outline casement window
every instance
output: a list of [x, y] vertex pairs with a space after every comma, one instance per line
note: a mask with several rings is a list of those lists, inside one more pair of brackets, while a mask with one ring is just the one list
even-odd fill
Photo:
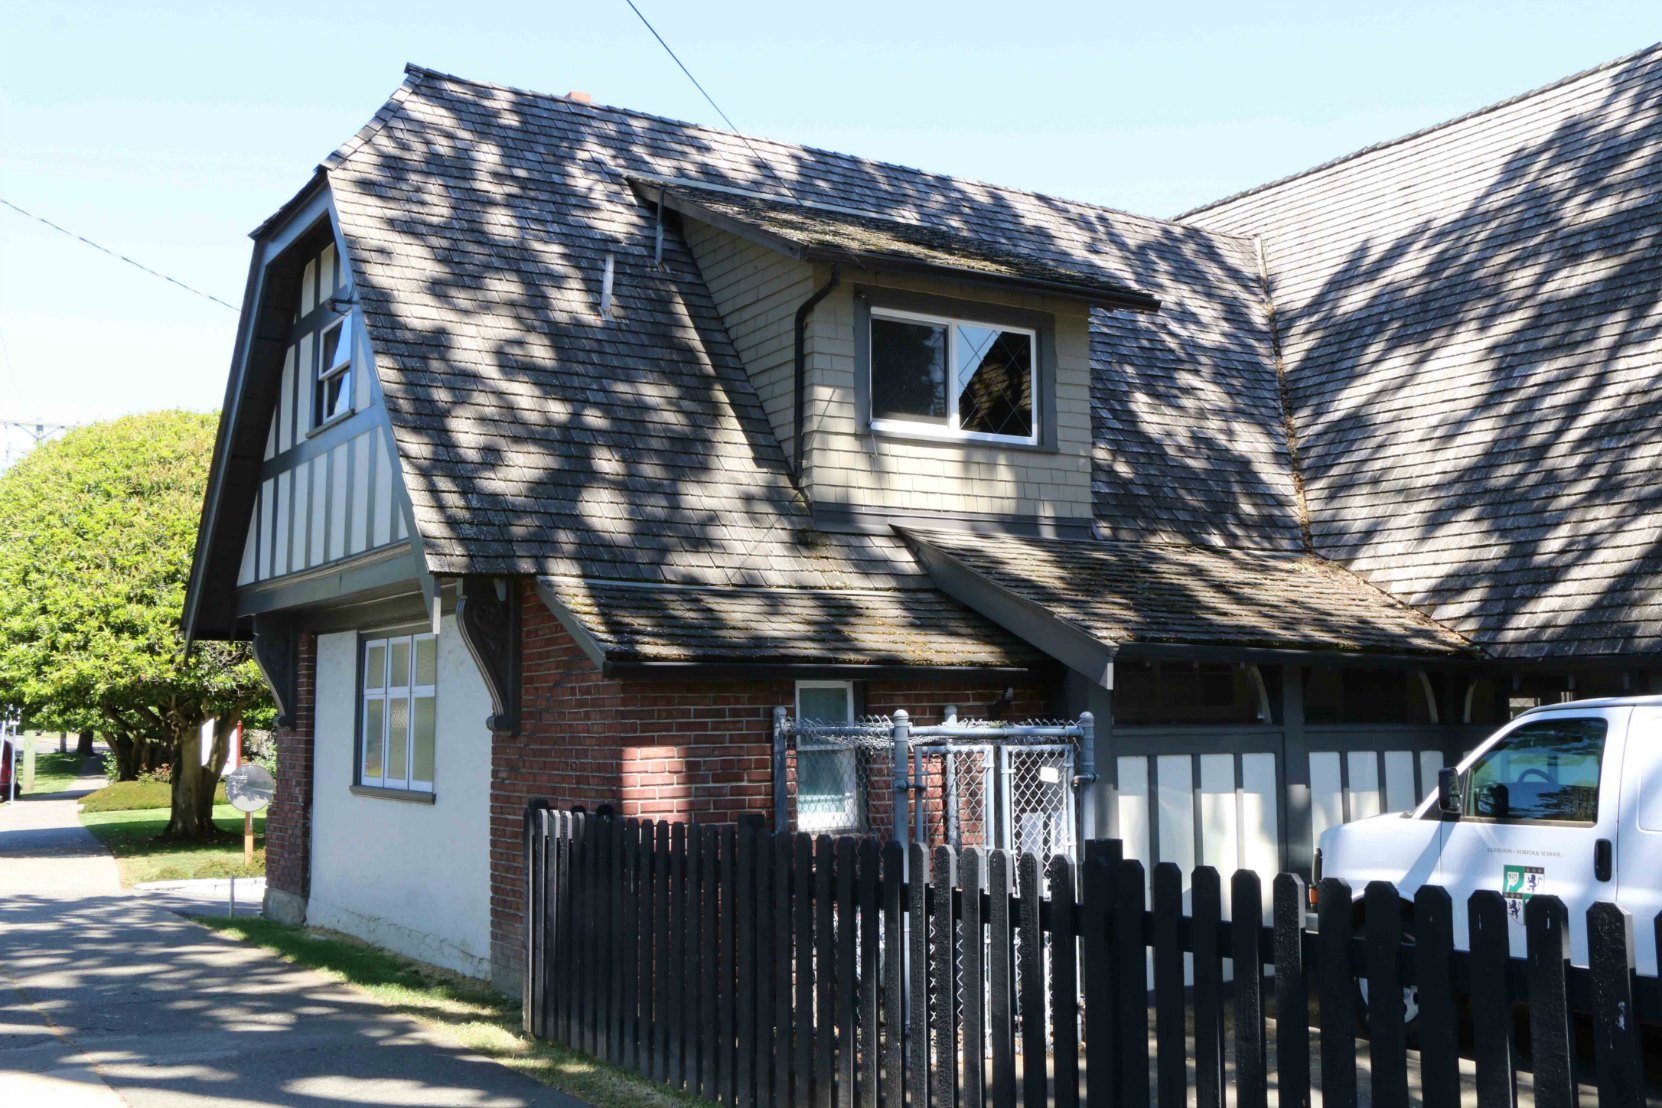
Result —
[[1029, 444], [1038, 444], [1039, 334], [1031, 328], [873, 306], [869, 313], [869, 417], [873, 430], [922, 434], [928, 436]]
[[[864, 798], [859, 779], [859, 752], [852, 747], [817, 745], [805, 740], [797, 745], [797, 830], [812, 832], [856, 832], [864, 829]], [[852, 681], [800, 681], [796, 687], [796, 719], [820, 723], [842, 723], [854, 720], [854, 695]]]
[[359, 763], [358, 784], [365, 786], [425, 793], [434, 792], [436, 716], [437, 640], [431, 633], [362, 640], [361, 650]]
[[351, 354], [353, 344], [352, 317], [348, 315], [333, 322], [322, 331], [318, 345], [318, 360], [316, 368], [313, 428], [320, 427], [344, 415], [352, 409], [352, 388]]

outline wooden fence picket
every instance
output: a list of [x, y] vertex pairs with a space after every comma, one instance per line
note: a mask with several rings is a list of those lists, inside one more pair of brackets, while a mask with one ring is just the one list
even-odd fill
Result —
[[1534, 1095], [1537, 1108], [1576, 1108], [1577, 1096], [1571, 1062], [1571, 1021], [1568, 1007], [1566, 973], [1569, 957], [1568, 914], [1559, 897], [1538, 894], [1525, 902], [1526, 958], [1530, 1015], [1530, 1049], [1534, 1080]]
[[[1600, 1108], [1638, 1108], [1645, 1100], [1640, 1034], [1633, 989], [1634, 937], [1632, 922], [1627, 913], [1612, 902], [1595, 903], [1587, 913], [1594, 1019], [1594, 1037], [1597, 1089]], [[1662, 912], [1655, 920], [1657, 934], [1662, 938]]]
[[1415, 966], [1420, 1014], [1421, 1096], [1426, 1103], [1457, 1103], [1460, 1093], [1457, 1013], [1453, 975], [1453, 902], [1445, 890], [1427, 885], [1416, 892], [1414, 912], [1415, 940]]
[[1215, 867], [1204, 866], [1194, 869], [1191, 880], [1191, 917], [1192, 921], [1195, 1091], [1198, 1108], [1224, 1108], [1223, 1006], [1222, 1001], [1222, 951], [1218, 942], [1222, 920], [1222, 880]]
[[1407, 1052], [1403, 985], [1398, 963], [1403, 937], [1399, 898], [1396, 889], [1388, 883], [1373, 880], [1364, 889], [1364, 960], [1367, 972], [1370, 1085], [1373, 1108], [1408, 1108]]
[[1232, 964], [1233, 980], [1236, 1108], [1267, 1108], [1266, 1020], [1263, 999], [1263, 899], [1259, 874], [1249, 870], [1238, 870], [1231, 880], [1231, 913], [1229, 949]]
[[1499, 891], [1483, 890], [1472, 894], [1468, 902], [1471, 1002], [1477, 1099], [1484, 1108], [1513, 1108], [1516, 1104], [1516, 1084], [1511, 1030], [1512, 1018], [1509, 978], [1510, 946], [1507, 906]]

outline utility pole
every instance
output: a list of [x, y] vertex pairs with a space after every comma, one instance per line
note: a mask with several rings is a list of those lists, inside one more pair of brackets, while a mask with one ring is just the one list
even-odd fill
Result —
[[[37, 418], [33, 420], [0, 420], [0, 433], [4, 440], [3, 458], [0, 458], [0, 471], [7, 468], [31, 449], [71, 428], [74, 424], [54, 424]], [[31, 439], [28, 448], [17, 450], [15, 433], [20, 433]]]

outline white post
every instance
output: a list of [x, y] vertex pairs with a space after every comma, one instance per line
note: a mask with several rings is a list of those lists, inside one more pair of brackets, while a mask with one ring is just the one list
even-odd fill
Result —
[[229, 881], [229, 915], [234, 918], [236, 913], [235, 883], [236, 879], [233, 875]]

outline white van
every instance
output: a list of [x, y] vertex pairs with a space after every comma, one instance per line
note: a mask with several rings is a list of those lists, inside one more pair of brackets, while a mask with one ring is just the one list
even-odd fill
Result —
[[1569, 912], [1572, 963], [1587, 966], [1586, 910], [1596, 901], [1615, 901], [1632, 918], [1637, 973], [1654, 976], [1659, 972], [1655, 920], [1662, 907], [1662, 695], [1587, 700], [1529, 709], [1503, 727], [1454, 768], [1441, 771], [1438, 790], [1411, 811], [1378, 816], [1329, 829], [1321, 837], [1316, 857], [1319, 876], [1344, 878], [1359, 899], [1368, 881], [1389, 880], [1407, 902], [1424, 883], [1445, 887], [1453, 901], [1455, 942], [1462, 950], [1468, 946], [1467, 899], [1475, 890], [1496, 890], [1508, 901], [1512, 957], [1523, 957], [1525, 946], [1523, 904], [1535, 894], [1559, 896]]

